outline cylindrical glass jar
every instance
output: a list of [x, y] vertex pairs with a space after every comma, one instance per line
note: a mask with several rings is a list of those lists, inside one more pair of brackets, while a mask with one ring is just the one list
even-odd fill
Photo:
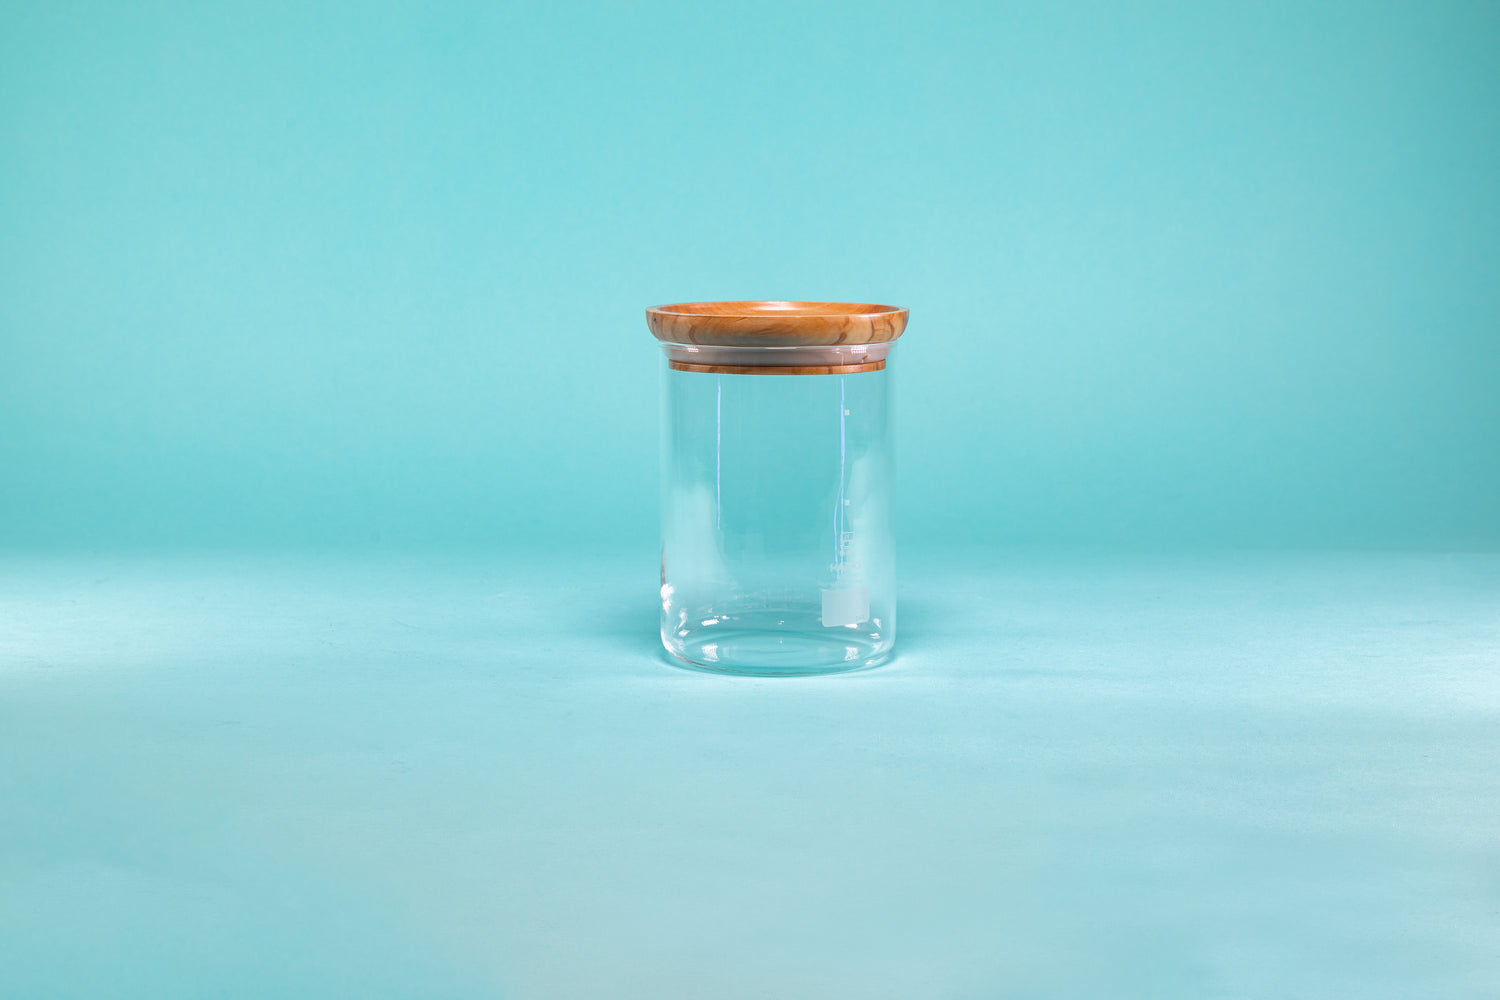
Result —
[[895, 639], [895, 566], [891, 500], [892, 457], [887, 358], [908, 320], [906, 310], [882, 305], [769, 301], [685, 303], [648, 309], [648, 323], [663, 350], [661, 636], [668, 652], [694, 666], [729, 672], [770, 675], [824, 673], [873, 666], [887, 658]]

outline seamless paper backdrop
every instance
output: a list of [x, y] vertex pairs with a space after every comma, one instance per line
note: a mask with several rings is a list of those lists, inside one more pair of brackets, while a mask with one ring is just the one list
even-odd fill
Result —
[[0, 8], [0, 543], [8, 547], [650, 544], [655, 537], [656, 355], [641, 309], [686, 298], [787, 297], [875, 300], [910, 306], [913, 320], [897, 356], [904, 543], [1500, 546], [1500, 8], [1492, 4], [1172, 5], [354, 4], [6, 4]]

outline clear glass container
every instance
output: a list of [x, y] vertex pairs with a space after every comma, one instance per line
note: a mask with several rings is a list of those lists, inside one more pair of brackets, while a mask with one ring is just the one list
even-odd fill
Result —
[[678, 304], [648, 310], [648, 323], [663, 347], [661, 636], [668, 653], [696, 667], [729, 672], [770, 675], [823, 673], [870, 667], [887, 659], [895, 640], [895, 559], [891, 501], [892, 465], [888, 354], [905, 327], [906, 309], [850, 303], [720, 302]]

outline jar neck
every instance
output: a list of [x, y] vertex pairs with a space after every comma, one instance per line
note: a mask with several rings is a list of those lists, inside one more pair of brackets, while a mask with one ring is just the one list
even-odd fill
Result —
[[662, 346], [672, 370], [726, 374], [841, 374], [883, 370], [893, 343], [804, 346], [711, 346], [663, 342]]

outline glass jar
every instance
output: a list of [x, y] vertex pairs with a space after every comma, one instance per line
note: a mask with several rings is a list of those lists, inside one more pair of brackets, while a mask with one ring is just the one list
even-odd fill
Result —
[[906, 309], [870, 304], [758, 301], [685, 303], [648, 309], [648, 326], [663, 346], [661, 636], [668, 653], [694, 666], [728, 672], [770, 675], [824, 673], [873, 666], [887, 658], [894, 644], [896, 599], [891, 490], [893, 472], [887, 359], [908, 318]]

